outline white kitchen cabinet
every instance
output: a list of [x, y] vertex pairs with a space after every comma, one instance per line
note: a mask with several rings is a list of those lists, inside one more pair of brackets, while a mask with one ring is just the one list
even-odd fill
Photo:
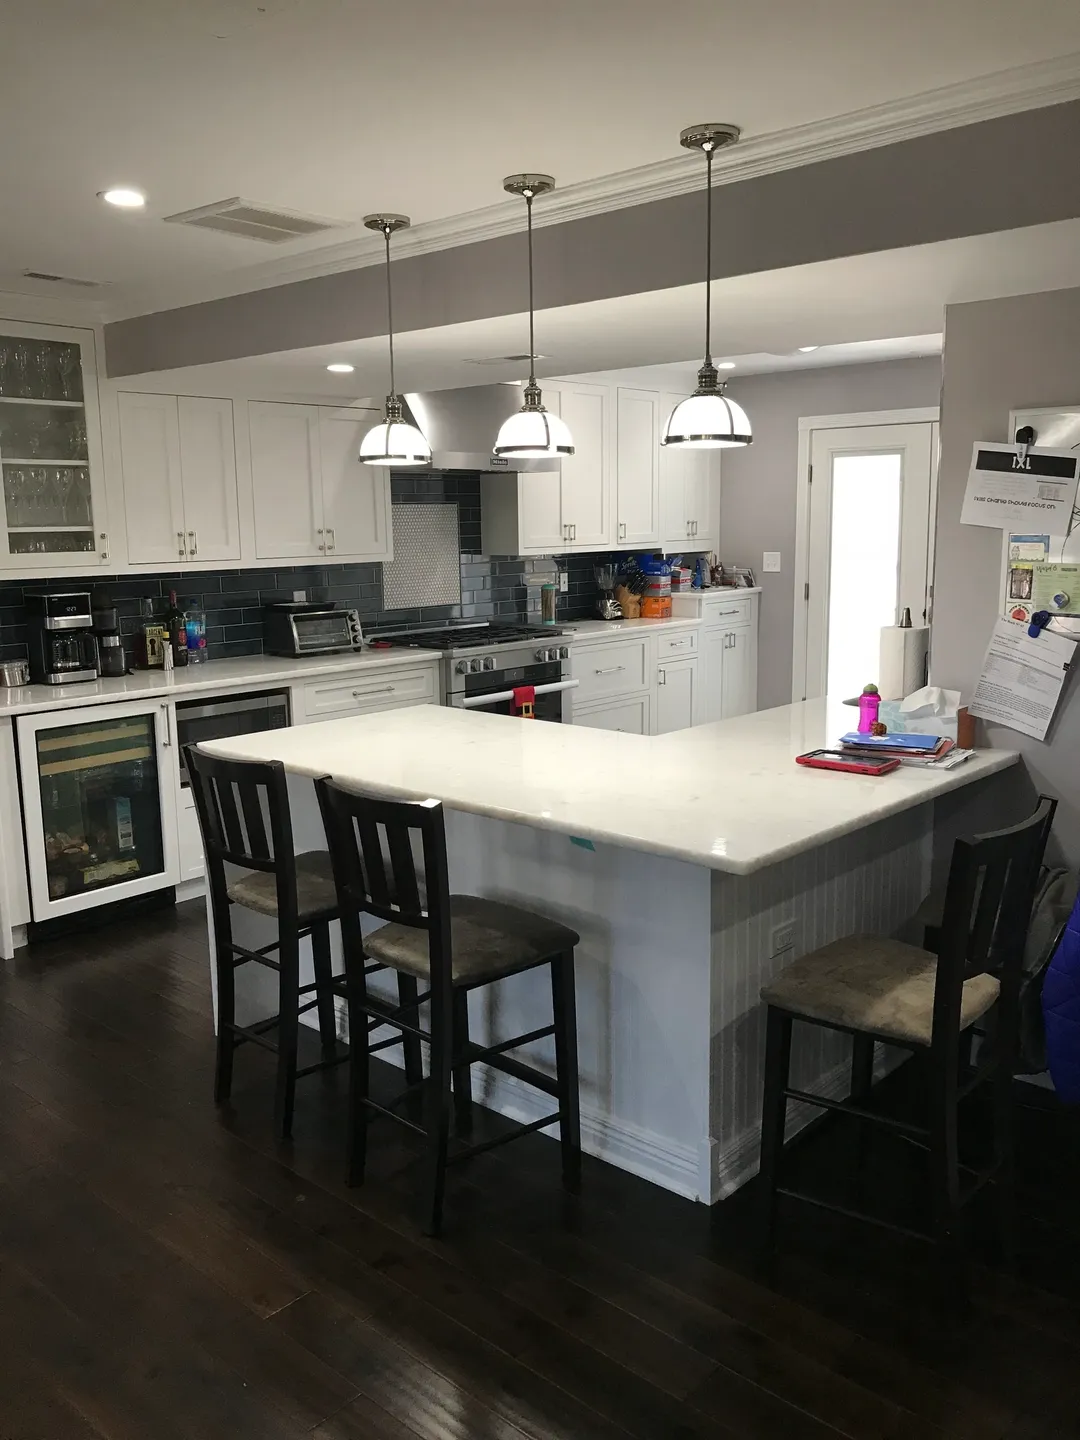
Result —
[[256, 556], [259, 560], [284, 559], [386, 560], [392, 557], [390, 530], [390, 473], [387, 467], [362, 466], [356, 457], [372, 412], [362, 411], [360, 418], [335, 409], [286, 403], [250, 402], [248, 407]]
[[140, 565], [235, 561], [241, 559], [232, 401], [207, 398], [121, 392], [117, 397], [120, 431], [120, 446], [129, 564]]
[[611, 548], [611, 392], [606, 386], [567, 383], [542, 387], [544, 405], [567, 422], [574, 440], [575, 454], [562, 460], [559, 468], [548, 471], [490, 474], [482, 477], [482, 541], [485, 553], [507, 555], [546, 555]]
[[0, 569], [7, 577], [46, 570], [50, 575], [85, 574], [88, 568], [109, 565], [111, 556], [106, 500], [94, 336], [93, 331], [0, 321], [0, 466], [3, 476], [3, 509], [0, 513]]
[[652, 697], [649, 692], [635, 696], [583, 707], [574, 704], [573, 723], [580, 726], [640, 735], [651, 734]]
[[710, 626], [703, 629], [701, 641], [704, 675], [702, 719], [705, 723], [731, 718], [756, 710], [756, 631], [749, 626], [736, 627]]
[[[713, 451], [687, 449], [680, 446], [669, 447], [659, 446], [659, 483], [661, 540], [666, 550], [702, 551], [716, 548], [715, 483], [713, 479], [718, 462]], [[662, 434], [671, 411], [684, 397], [672, 394], [661, 394], [660, 399], [659, 429]]]
[[370, 560], [392, 558], [390, 511], [390, 468], [360, 464], [358, 453], [363, 436], [378, 417], [373, 411], [353, 412], [320, 408], [319, 419], [320, 458], [322, 482], [324, 539], [327, 557]]
[[657, 392], [619, 387], [616, 399], [616, 469], [615, 476], [616, 546], [653, 544], [660, 541], [658, 424], [659, 396]]
[[656, 711], [654, 733], [663, 734], [691, 727], [695, 724], [699, 708], [698, 689], [698, 660], [695, 656], [662, 661], [657, 668]]

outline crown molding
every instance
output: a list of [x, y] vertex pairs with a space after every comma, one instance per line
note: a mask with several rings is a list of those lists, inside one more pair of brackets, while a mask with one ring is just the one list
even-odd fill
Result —
[[[743, 139], [737, 145], [718, 154], [714, 162], [715, 185], [735, 183], [1014, 114], [1080, 99], [1080, 51], [1051, 58], [818, 121]], [[360, 228], [348, 239], [178, 286], [160, 286], [115, 293], [101, 304], [106, 319], [117, 320], [346, 271], [382, 262], [382, 244]], [[558, 190], [535, 210], [534, 223], [538, 228], [671, 198], [700, 188], [703, 174], [697, 159], [683, 152], [662, 161], [603, 176]], [[522, 228], [520, 204], [503, 202], [478, 210], [415, 225], [395, 240], [395, 256], [399, 259], [515, 234]]]

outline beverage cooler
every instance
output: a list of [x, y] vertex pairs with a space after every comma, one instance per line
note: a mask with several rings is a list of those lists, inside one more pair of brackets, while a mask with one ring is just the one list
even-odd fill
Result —
[[174, 885], [178, 878], [176, 803], [177, 765], [171, 715], [164, 702], [60, 710], [17, 718], [18, 759], [26, 835], [32, 915], [37, 923]]

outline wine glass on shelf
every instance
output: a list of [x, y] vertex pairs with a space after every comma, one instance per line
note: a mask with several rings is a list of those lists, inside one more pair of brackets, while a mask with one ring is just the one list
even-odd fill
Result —
[[49, 346], [39, 344], [33, 347], [32, 356], [32, 386], [34, 399], [52, 399], [52, 359]]
[[21, 467], [4, 466], [4, 489], [6, 522], [9, 527], [16, 528], [24, 524], [26, 475]]
[[87, 434], [85, 418], [82, 414], [71, 412], [75, 415], [68, 428], [69, 459], [83, 460], [87, 459]]
[[69, 511], [71, 496], [75, 478], [73, 467], [57, 467], [55, 473], [55, 488], [59, 513], [58, 518], [58, 523], [65, 525], [72, 523]]
[[74, 491], [72, 505], [72, 523], [79, 525], [91, 526], [93, 522], [89, 471], [85, 469], [69, 470], [74, 483]]
[[48, 472], [45, 467], [35, 466], [30, 471], [30, 479], [28, 500], [29, 524], [36, 525], [47, 523], [44, 514], [46, 494], [48, 485]]
[[12, 348], [11, 357], [11, 367], [13, 383], [11, 394], [28, 399], [32, 394], [32, 386], [30, 374], [30, 347], [25, 341], [17, 341]]
[[61, 397], [66, 400], [81, 400], [83, 396], [80, 359], [78, 347], [70, 344], [62, 347], [59, 361]]

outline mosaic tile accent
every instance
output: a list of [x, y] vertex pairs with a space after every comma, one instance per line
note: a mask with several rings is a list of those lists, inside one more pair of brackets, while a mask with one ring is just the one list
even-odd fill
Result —
[[461, 566], [457, 504], [404, 503], [392, 506], [394, 559], [383, 566], [383, 604], [387, 610], [423, 605], [461, 605]]

